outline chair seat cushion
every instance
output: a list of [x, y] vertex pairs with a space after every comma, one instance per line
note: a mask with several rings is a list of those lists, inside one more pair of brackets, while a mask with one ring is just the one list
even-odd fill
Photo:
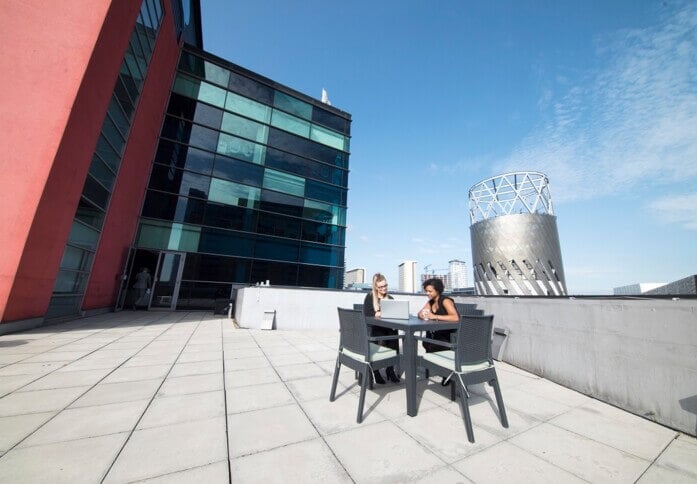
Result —
[[374, 343], [370, 343], [370, 353], [369, 358], [365, 359], [363, 355], [351, 351], [345, 348], [342, 351], [345, 355], [349, 357], [358, 361], [364, 362], [365, 361], [369, 362], [378, 361], [390, 358], [397, 356], [397, 352], [390, 348], [378, 345]]
[[455, 370], [455, 353], [451, 349], [446, 351], [442, 351], [423, 354], [423, 359], [437, 365], [458, 373], [464, 373], [484, 370], [494, 366], [487, 361], [473, 364], [462, 365], [459, 370]]

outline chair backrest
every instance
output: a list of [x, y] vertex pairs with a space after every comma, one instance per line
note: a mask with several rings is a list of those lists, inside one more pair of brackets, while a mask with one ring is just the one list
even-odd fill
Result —
[[355, 353], [363, 355], [368, 355], [368, 348], [369, 346], [367, 326], [363, 312], [364, 311], [344, 308], [337, 308], [338, 310], [340, 329], [340, 347], [347, 349]]
[[364, 309], [364, 304], [358, 304], [354, 303], [353, 305], [353, 309], [363, 311]]
[[488, 361], [492, 362], [491, 351], [491, 340], [493, 328], [493, 315], [461, 315], [456, 337], [457, 345], [457, 349], [455, 355], [455, 360], [456, 366], [475, 364]]
[[484, 311], [476, 308], [476, 304], [468, 303], [455, 303], [456, 310], [460, 316], [467, 315], [484, 315]]

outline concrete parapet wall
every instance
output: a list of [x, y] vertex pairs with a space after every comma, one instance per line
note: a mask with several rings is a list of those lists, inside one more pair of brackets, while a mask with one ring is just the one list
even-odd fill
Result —
[[[562, 385], [691, 435], [697, 435], [697, 300], [664, 300], [480, 297], [455, 297], [457, 302], [474, 303], [488, 314], [495, 314], [494, 327], [509, 329], [509, 333], [502, 347], [502, 360]], [[265, 311], [276, 311], [275, 324], [276, 329], [338, 329], [337, 307], [351, 307], [355, 303], [363, 303], [366, 292], [266, 287], [251, 287], [238, 290], [235, 318], [240, 326], [260, 329]], [[427, 299], [422, 295], [396, 295], [396, 299], [409, 299], [411, 312], [415, 314]]]
[[503, 352], [503, 360], [555, 382], [654, 421], [693, 435], [697, 435], [697, 300], [665, 300], [493, 298], [469, 298], [487, 312], [495, 315], [494, 326], [507, 328], [509, 333]]

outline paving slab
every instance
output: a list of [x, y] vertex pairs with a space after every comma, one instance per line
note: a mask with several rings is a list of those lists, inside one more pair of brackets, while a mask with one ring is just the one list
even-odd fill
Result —
[[127, 437], [127, 433], [122, 433], [84, 439], [23, 448], [15, 448], [0, 458], [0, 482], [12, 483], [29, 482], [63, 483], [70, 484], [84, 483], [89, 484], [100, 482], [106, 470], [117, 454]]
[[555, 426], [544, 423], [510, 439], [509, 442], [583, 479], [593, 482], [635, 482], [649, 466], [650, 462], [609, 446]]
[[211, 419], [192, 421], [159, 427], [137, 430], [133, 433], [105, 479], [105, 483], [122, 483], [155, 477], [217, 462], [227, 458], [224, 416]]
[[291, 483], [349, 483], [353, 482], [333, 453], [321, 439], [310, 440], [230, 460], [231, 474], [231, 482], [238, 483], [286, 484]]
[[149, 403], [148, 399], [137, 401], [87, 407], [70, 408], [61, 412], [33, 433], [19, 444], [19, 448], [94, 437], [131, 431]]
[[319, 435], [307, 417], [296, 404], [229, 415], [227, 423], [228, 427], [229, 453], [231, 458], [241, 457], [247, 455], [317, 438]]
[[326, 441], [356, 483], [383, 482], [403, 482], [429, 475], [430, 473], [443, 467], [443, 461], [419, 442], [409, 436], [393, 422], [386, 421], [370, 425], [363, 425], [357, 428], [327, 436]]

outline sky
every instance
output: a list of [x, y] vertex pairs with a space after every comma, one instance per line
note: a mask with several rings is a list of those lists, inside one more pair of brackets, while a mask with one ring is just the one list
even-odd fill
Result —
[[252, 1], [202, 0], [203, 49], [319, 100], [324, 87], [333, 106], [352, 114], [345, 267], [384, 273], [396, 290], [398, 265], [405, 260], [417, 261], [417, 268], [446, 272], [449, 259], [466, 260], [472, 286], [468, 190], [486, 178], [513, 171], [538, 171], [548, 175], [569, 294], [608, 294], [614, 287], [643, 282], [671, 282], [697, 272], [697, 1], [653, 0], [443, 0], [439, 1], [395, 0], [258, 0]]

